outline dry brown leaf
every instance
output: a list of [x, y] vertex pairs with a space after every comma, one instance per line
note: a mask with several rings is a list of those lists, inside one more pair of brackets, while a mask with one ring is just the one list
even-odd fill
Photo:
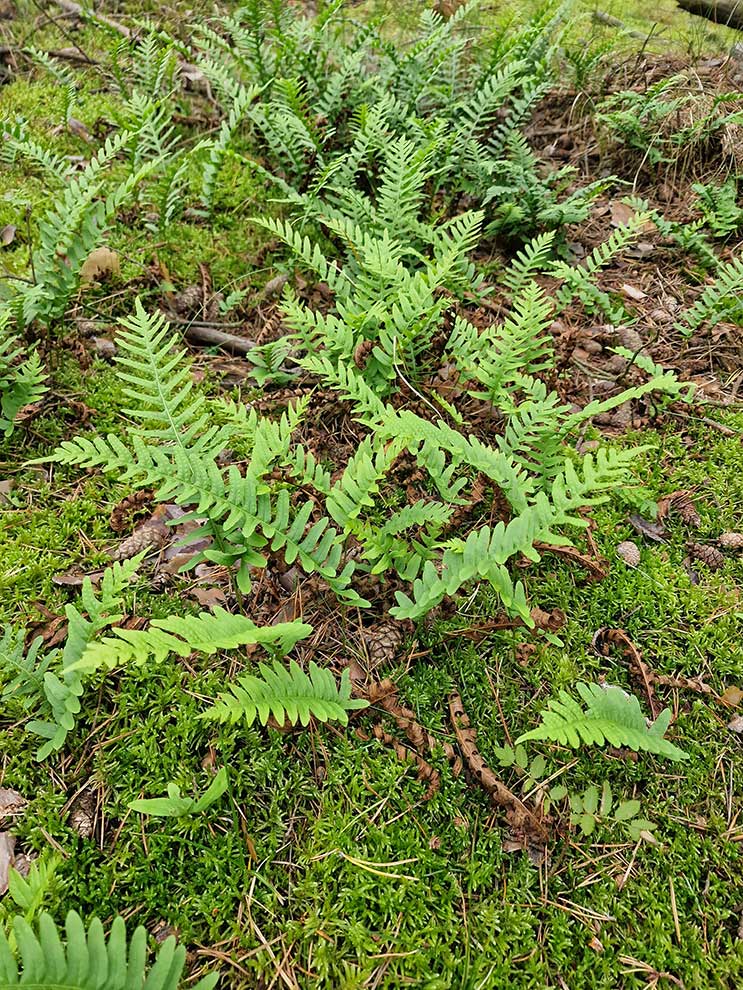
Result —
[[614, 200], [610, 202], [611, 224], [614, 227], [624, 226], [634, 218], [636, 211], [634, 208], [627, 204], [618, 200]]
[[89, 284], [95, 281], [101, 281], [112, 275], [118, 275], [120, 271], [119, 254], [106, 247], [102, 246], [91, 251], [80, 270], [80, 279], [82, 284]]
[[228, 603], [224, 590], [214, 587], [197, 587], [189, 588], [189, 595], [195, 599], [202, 607], [208, 608], [212, 608], [217, 605], [224, 606]]
[[737, 707], [743, 700], [743, 690], [739, 687], [735, 685], [728, 686], [720, 697], [720, 700], [726, 705], [730, 707]]
[[621, 293], [633, 301], [640, 302], [646, 298], [647, 298], [647, 294], [638, 288], [626, 283], [621, 286]]
[[600, 558], [594, 558], [582, 553], [574, 547], [568, 546], [558, 546], [537, 542], [532, 545], [541, 553], [548, 552], [580, 565], [585, 568], [591, 580], [604, 580], [607, 574], [606, 562]]
[[640, 533], [647, 538], [657, 542], [664, 542], [667, 538], [667, 532], [662, 523], [658, 520], [654, 521], [646, 519], [638, 514], [633, 514], [629, 516], [629, 521], [634, 528]]
[[95, 586], [97, 585], [104, 573], [102, 570], [88, 573], [83, 572], [78, 566], [65, 573], [52, 576], [52, 583], [60, 587], [76, 589], [81, 587], [86, 577], [90, 579], [91, 583]]
[[93, 138], [91, 133], [85, 124], [71, 115], [67, 120], [67, 125], [70, 133], [87, 143], [93, 143]]
[[3, 246], [8, 246], [14, 241], [17, 229], [13, 224], [6, 224], [0, 231], [0, 244]]
[[9, 870], [14, 864], [15, 837], [9, 833], [4, 831], [0, 833], [0, 896], [4, 895], [8, 889], [8, 884]]

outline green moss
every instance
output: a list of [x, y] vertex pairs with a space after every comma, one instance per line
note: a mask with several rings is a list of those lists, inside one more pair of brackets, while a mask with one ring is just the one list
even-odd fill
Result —
[[[6, 699], [0, 719], [1, 783], [27, 795], [31, 805], [12, 825], [21, 846], [41, 853], [53, 843], [63, 854], [49, 906], [60, 920], [69, 908], [107, 918], [120, 911], [152, 926], [164, 918], [193, 946], [216, 946], [236, 964], [224, 963], [226, 987], [278, 986], [278, 965], [303, 989], [413, 986], [435, 990], [470, 988], [641, 988], [664, 972], [690, 988], [729, 988], [743, 984], [743, 944], [737, 936], [740, 916], [740, 740], [725, 728], [730, 713], [708, 697], [658, 688], [658, 699], [675, 711], [670, 737], [691, 756], [684, 765], [669, 765], [644, 754], [635, 762], [609, 751], [530, 746], [574, 793], [609, 780], [615, 796], [637, 797], [656, 828], [657, 844], [628, 842], [622, 827], [603, 823], [589, 840], [568, 830], [564, 808], [555, 817], [550, 861], [539, 869], [504, 848], [505, 825], [484, 794], [435, 755], [441, 789], [424, 803], [424, 785], [379, 742], [325, 729], [283, 735], [254, 728], [214, 727], [198, 717], [233, 673], [226, 661], [192, 662], [120, 670], [91, 684], [65, 754], [39, 766], [23, 707]], [[638, 463], [637, 474], [652, 496], [694, 486], [702, 522], [698, 532], [671, 518], [667, 544], [644, 543], [628, 522], [629, 509], [619, 499], [595, 512], [597, 542], [612, 566], [600, 583], [548, 555], [522, 572], [533, 603], [562, 610], [568, 619], [557, 644], [541, 641], [526, 663], [520, 648], [526, 633], [496, 633], [478, 644], [441, 633], [491, 618], [498, 605], [485, 590], [463, 604], [456, 620], [419, 629], [420, 649], [404, 669], [390, 671], [420, 721], [443, 740], [451, 737], [446, 698], [453, 687], [461, 691], [485, 757], [496, 765], [500, 747], [534, 725], [548, 698], [579, 680], [605, 678], [645, 696], [622, 655], [599, 656], [590, 645], [594, 631], [605, 626], [627, 629], [653, 670], [703, 676], [715, 691], [743, 682], [739, 589], [743, 580], [743, 556], [729, 555], [718, 573], [698, 565], [699, 584], [693, 584], [683, 565], [688, 538], [712, 542], [722, 530], [742, 528], [743, 452], [738, 435], [725, 436], [693, 421], [684, 435], [670, 427], [624, 440], [655, 445]], [[60, 615], [72, 594], [52, 579], [74, 566], [89, 572], [102, 566], [114, 537], [107, 519], [126, 489], [114, 479], [55, 468], [52, 475], [25, 463], [81, 430], [103, 433], [120, 428], [121, 383], [113, 367], [98, 360], [84, 372], [70, 349], [77, 328], [63, 324], [51, 365], [52, 402], [0, 448], [3, 477], [15, 481], [0, 513], [0, 619], [35, 624], [44, 608]], [[275, 208], [248, 166], [232, 159], [221, 177], [214, 217], [208, 222], [186, 216], [160, 236], [147, 231], [139, 216], [116, 225], [107, 240], [123, 257], [119, 283], [87, 290], [80, 302], [102, 311], [102, 327], [130, 309], [135, 291], [158, 302], [163, 288], [144, 277], [155, 253], [177, 289], [201, 280], [200, 264], [208, 266], [216, 289], [264, 281], [270, 273], [254, 260], [264, 241], [248, 217]], [[58, 128], [63, 102], [57, 87], [37, 72], [0, 89], [0, 113], [25, 116], [36, 137], [59, 154], [86, 153], [74, 136]], [[16, 241], [2, 253], [9, 271], [23, 272], [27, 263], [26, 207], [36, 220], [49, 201], [44, 179], [17, 167], [0, 169], [0, 224], [17, 224]], [[203, 817], [174, 822], [143, 818], [127, 810], [132, 799], [162, 794], [169, 780], [191, 793], [206, 788], [211, 761], [230, 768], [230, 792]], [[90, 128], [117, 115], [120, 106], [95, 73], [83, 73], [78, 115]], [[156, 594], [144, 576], [133, 586], [127, 603], [139, 616], [159, 616], [183, 607], [180, 597]], [[95, 836], [83, 839], [72, 827], [68, 804], [81, 789], [94, 791], [99, 809]], [[602, 8], [643, 31], [652, 25], [641, 5], [611, 4]], [[690, 21], [667, 0], [651, 13], [681, 35]], [[631, 571], [613, 553], [627, 537], [642, 544], [641, 564]], [[76, 37], [88, 51], [106, 48], [97, 32], [86, 27]], [[523, 784], [516, 769], [503, 768], [504, 781], [518, 792]], [[743, 431], [743, 415], [730, 411], [721, 417], [730, 428]], [[46, 28], [36, 44], [63, 45], [54, 28]], [[410, 4], [396, 27], [405, 30], [421, 5]], [[83, 401], [93, 412], [85, 425], [71, 400]], [[514, 5], [498, 16], [524, 16]]]

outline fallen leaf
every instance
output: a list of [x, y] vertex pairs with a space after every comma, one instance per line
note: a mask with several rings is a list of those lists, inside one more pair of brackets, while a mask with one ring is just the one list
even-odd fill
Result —
[[624, 226], [632, 220], [636, 212], [634, 208], [623, 202], [618, 200], [614, 200], [610, 203], [611, 221], [611, 225], [615, 227]]
[[621, 286], [621, 292], [629, 299], [639, 302], [647, 298], [647, 294], [636, 287], [626, 283]]
[[92, 250], [80, 269], [80, 279], [83, 284], [89, 284], [95, 281], [101, 281], [111, 275], [118, 275], [120, 271], [119, 254], [107, 247], [103, 246]]
[[0, 832], [0, 896], [4, 895], [8, 889], [8, 880], [9, 870], [14, 864], [14, 860], [15, 838], [9, 832]]
[[667, 538], [667, 531], [660, 521], [654, 521], [646, 519], [638, 514], [633, 514], [628, 518], [631, 525], [640, 533], [647, 538], [657, 542], [664, 542]]
[[728, 728], [732, 731], [738, 734], [743, 734], [743, 715], [736, 715], [728, 724]]
[[93, 140], [92, 136], [86, 125], [75, 117], [70, 116], [67, 120], [67, 125], [70, 133], [87, 143], [91, 143]]
[[94, 585], [97, 585], [103, 575], [103, 571], [92, 572], [88, 574], [84, 573], [80, 568], [74, 568], [67, 572], [59, 575], [52, 576], [52, 583], [60, 587], [77, 588], [81, 588], [85, 578], [88, 577]]
[[18, 792], [14, 790], [6, 788], [0, 788], [0, 822], [7, 816], [16, 816], [22, 813], [27, 803], [26, 799]]
[[737, 686], [733, 685], [728, 686], [720, 697], [722, 702], [730, 707], [737, 707], [743, 700], [743, 690]]
[[3, 246], [8, 246], [14, 241], [17, 229], [15, 225], [9, 224], [0, 229], [0, 243]]
[[227, 600], [224, 591], [218, 588], [209, 588], [195, 587], [189, 590], [189, 595], [192, 597], [201, 605], [208, 608], [212, 608], [216, 605], [225, 605]]
[[624, 252], [626, 257], [641, 260], [652, 255], [655, 251], [655, 245], [646, 241], [642, 241], [629, 248]]

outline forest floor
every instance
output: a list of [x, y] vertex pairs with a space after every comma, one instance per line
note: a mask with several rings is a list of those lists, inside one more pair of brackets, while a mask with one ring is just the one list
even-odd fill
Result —
[[[520, 562], [532, 604], [555, 616], [551, 639], [534, 639], [526, 628], [492, 629], [501, 614], [495, 594], [482, 588], [378, 650], [386, 616], [362, 620], [268, 581], [251, 608], [256, 622], [302, 617], [316, 628], [305, 654], [325, 664], [378, 662], [417, 721], [442, 742], [455, 740], [447, 698], [456, 689], [477, 732], [478, 749], [510, 788], [525, 796], [550, 776], [566, 785], [575, 807], [593, 786], [640, 805], [654, 827], [635, 837], [608, 815], [586, 836], [571, 821], [569, 807], [554, 815], [547, 853], [528, 857], [509, 838], [503, 817], [470, 774], [455, 775], [441, 751], [428, 758], [439, 779], [434, 789], [370, 731], [374, 719], [361, 712], [346, 729], [323, 726], [289, 732], [204, 726], [198, 714], [235, 670], [234, 658], [195, 667], [177, 658], [108, 675], [89, 693], [63, 751], [40, 763], [18, 706], [0, 707], [0, 786], [23, 796], [23, 807], [0, 818], [0, 833], [14, 836], [16, 866], [38, 857], [54, 866], [44, 904], [59, 921], [70, 907], [108, 922], [116, 913], [145, 926], [158, 942], [173, 932], [187, 947], [191, 975], [219, 968], [224, 986], [240, 988], [564, 988], [722, 988], [743, 986], [743, 783], [740, 730], [743, 693], [743, 554], [718, 547], [721, 534], [743, 529], [743, 328], [729, 320], [684, 338], [675, 326], [676, 314], [696, 299], [705, 280], [695, 259], [650, 224], [640, 241], [604, 269], [600, 288], [631, 306], [636, 318], [628, 342], [697, 387], [694, 402], [657, 412], [640, 404], [621, 407], [581, 433], [582, 451], [604, 439], [617, 446], [644, 445], [633, 470], [644, 501], [630, 490], [591, 510], [592, 525], [575, 561], [546, 553], [539, 563]], [[105, 243], [119, 255], [120, 272], [80, 296], [54, 341], [39, 339], [51, 389], [0, 448], [0, 616], [54, 647], [64, 640], [64, 608], [141, 522], [162, 521], [145, 497], [134, 516], [121, 511], [128, 487], [98, 472], [29, 463], [75, 435], [117, 431], [126, 404], [114, 355], [116, 323], [137, 296], [184, 328], [220, 322], [211, 305], [215, 293], [247, 287], [243, 303], [220, 321], [225, 332], [255, 342], [281, 335], [281, 301], [270, 294], [275, 275], [294, 272], [278, 248], [249, 218], [265, 210], [266, 185], [236, 165], [227, 166], [210, 222], [187, 214], [155, 234], [141, 223], [134, 207], [113, 226]], [[573, 258], [585, 257], [627, 218], [626, 195], [640, 196], [672, 222], [686, 225], [702, 216], [693, 183], [719, 183], [743, 168], [743, 124], [730, 130], [727, 158], [693, 148], [656, 167], [624, 137], [608, 138], [597, 122], [597, 93], [646, 88], [690, 66], [703, 98], [741, 89], [743, 66], [720, 55], [725, 32], [705, 55], [673, 42], [651, 51], [625, 38], [592, 66], [588, 78], [566, 77], [544, 98], [524, 132], [549, 168], [575, 165], [578, 185], [612, 174], [621, 177], [594, 202], [588, 219], [565, 232]], [[25, 46], [99, 56], [102, 29], [34, 3], [5, 11], [0, 115], [25, 118], [38, 140], [61, 156], [87, 155], [89, 135], [105, 136], [122, 103], [111, 75], [68, 57], [78, 82], [75, 128], [62, 126], [64, 87], [22, 53]], [[677, 765], [621, 749], [579, 749], [535, 743], [509, 767], [508, 749], [558, 691], [599, 678], [632, 690], [648, 713], [671, 708], [671, 737], [690, 757]], [[553, 324], [558, 392], [567, 403], [583, 406], [618, 375], [613, 330], [576, 303]], [[144, 566], [124, 622], [235, 601], [225, 584], [176, 573], [182, 558], [168, 535]], [[19, 163], [0, 166], [0, 258], [8, 274], [26, 269], [33, 223], [49, 204], [45, 179]], [[211, 396], [227, 393], [270, 410], [282, 399], [256, 388], [247, 358], [191, 340], [194, 380]], [[209, 817], [151, 819], [128, 810], [129, 801], [161, 794], [173, 780], [189, 795], [204, 791], [216, 761], [230, 767], [230, 792]], [[359, 441], [331, 399], [318, 396], [309, 431], [318, 449], [354, 448]], [[507, 249], [499, 245], [476, 256], [496, 288], [480, 317], [499, 311], [498, 273]], [[714, 242], [723, 260], [739, 255], [742, 226]], [[616, 548], [634, 540], [641, 559], [631, 567]], [[597, 45], [616, 34], [593, 26]], [[192, 124], [196, 135], [216, 127], [208, 120]], [[112, 15], [130, 24], [124, 3]]]

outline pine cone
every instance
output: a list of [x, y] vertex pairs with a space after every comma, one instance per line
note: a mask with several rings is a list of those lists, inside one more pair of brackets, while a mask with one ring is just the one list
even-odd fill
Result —
[[374, 346], [374, 342], [370, 340], [362, 340], [356, 345], [353, 356], [354, 362], [358, 368], [362, 369], [365, 368], [368, 358], [372, 351]]
[[159, 522], [152, 523], [148, 522], [136, 529], [129, 537], [122, 541], [119, 545], [110, 555], [112, 560], [123, 561], [135, 556], [144, 550], [156, 551], [164, 546], [172, 535], [172, 531], [163, 523]]
[[707, 545], [691, 542], [687, 546], [690, 556], [706, 564], [712, 570], [716, 570], [722, 567], [725, 562], [725, 557], [717, 548]]
[[172, 303], [172, 307], [177, 314], [183, 316], [189, 316], [196, 312], [203, 305], [204, 295], [202, 286], [193, 284], [186, 287], [182, 290], [174, 295]]
[[618, 545], [616, 551], [617, 555], [623, 560], [628, 567], [635, 568], [639, 565], [641, 557], [638, 546], [632, 541], [624, 541]]
[[115, 506], [111, 513], [109, 523], [111, 529], [117, 534], [125, 531], [130, 525], [135, 515], [149, 508], [153, 498], [153, 492], [149, 490], [141, 490], [125, 497]]
[[718, 540], [719, 545], [725, 549], [737, 551], [743, 550], [743, 533], [737, 532], [726, 532], [721, 535]]
[[392, 662], [404, 640], [410, 631], [408, 623], [392, 622], [385, 622], [368, 630], [364, 636], [369, 662], [369, 671], [373, 671], [383, 664]]
[[666, 517], [671, 509], [677, 513], [683, 522], [696, 528], [701, 525], [701, 519], [688, 490], [679, 490], [666, 495], [658, 501], [658, 520]]

